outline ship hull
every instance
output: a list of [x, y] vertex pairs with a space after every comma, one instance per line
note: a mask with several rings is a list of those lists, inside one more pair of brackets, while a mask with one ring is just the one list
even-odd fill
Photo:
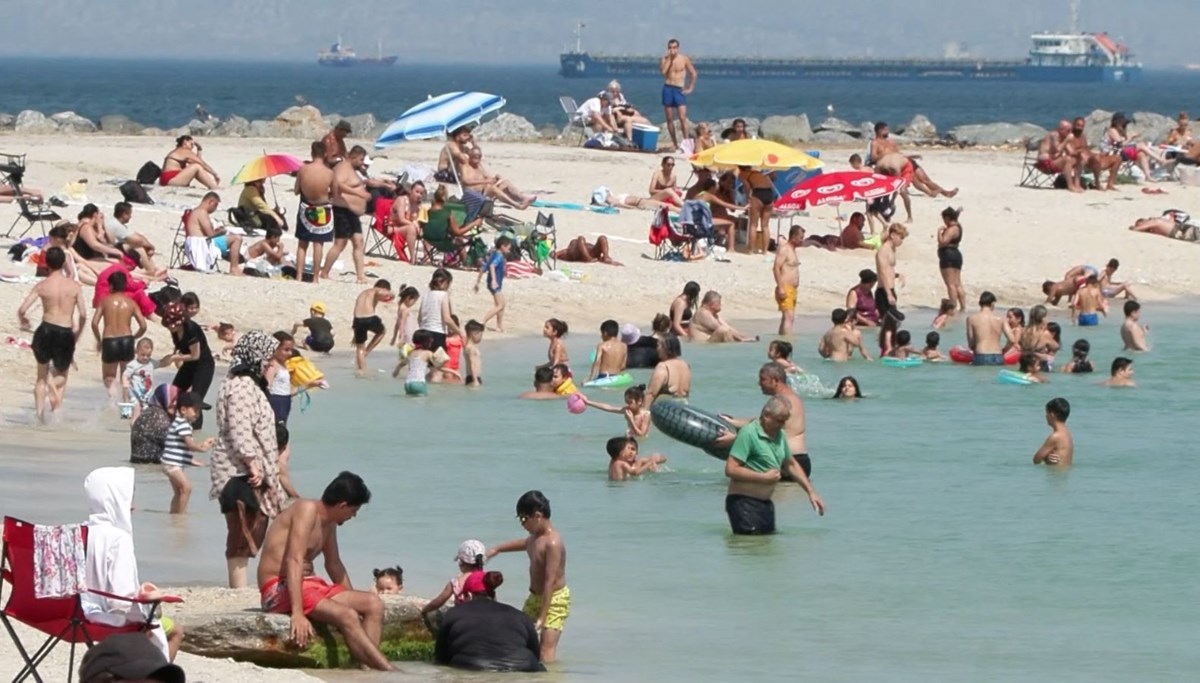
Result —
[[[1141, 67], [1059, 67], [1033, 66], [1017, 61], [991, 60], [913, 60], [805, 59], [790, 60], [720, 59], [709, 60], [695, 59], [696, 68], [706, 78], [823, 80], [926, 80], [969, 81], [1121, 82], [1138, 80]], [[560, 75], [569, 78], [661, 78], [657, 59], [652, 57], [592, 57], [586, 54], [566, 53], [560, 57]]]
[[356, 67], [360, 66], [367, 67], [389, 67], [395, 64], [399, 56], [387, 56], [380, 58], [319, 58], [317, 63], [321, 66], [340, 68]]

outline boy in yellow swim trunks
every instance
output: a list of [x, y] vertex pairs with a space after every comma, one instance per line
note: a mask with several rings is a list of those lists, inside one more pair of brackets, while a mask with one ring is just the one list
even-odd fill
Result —
[[557, 646], [570, 609], [570, 592], [565, 579], [566, 551], [561, 537], [550, 522], [551, 510], [549, 501], [540, 491], [531, 490], [521, 496], [516, 503], [517, 518], [523, 528], [529, 533], [528, 537], [502, 543], [489, 549], [486, 555], [489, 559], [500, 553], [525, 550], [530, 560], [530, 594], [522, 609], [535, 622], [535, 627], [540, 633], [541, 660], [545, 663], [555, 662]]

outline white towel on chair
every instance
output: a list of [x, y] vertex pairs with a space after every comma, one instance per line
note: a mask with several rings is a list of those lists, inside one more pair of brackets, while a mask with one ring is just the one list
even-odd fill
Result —
[[208, 273], [216, 270], [220, 257], [220, 251], [208, 238], [200, 236], [190, 236], [185, 239], [184, 254], [187, 261], [195, 271]]

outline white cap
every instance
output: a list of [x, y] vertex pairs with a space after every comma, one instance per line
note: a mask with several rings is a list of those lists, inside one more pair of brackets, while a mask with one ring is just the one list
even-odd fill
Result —
[[486, 547], [480, 540], [470, 539], [460, 543], [456, 559], [463, 564], [474, 565], [481, 556], [486, 556]]

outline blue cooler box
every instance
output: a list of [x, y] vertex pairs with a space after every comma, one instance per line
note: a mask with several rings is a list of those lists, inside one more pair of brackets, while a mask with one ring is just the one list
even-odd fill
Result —
[[632, 128], [632, 142], [639, 148], [646, 151], [656, 151], [659, 132], [659, 128], [643, 124], [634, 124]]

